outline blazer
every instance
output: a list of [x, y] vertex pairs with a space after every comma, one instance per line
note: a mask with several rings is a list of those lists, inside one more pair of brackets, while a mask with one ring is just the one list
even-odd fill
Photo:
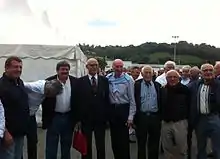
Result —
[[[135, 90], [134, 93], [136, 105], [136, 113], [135, 117], [137, 117], [141, 110], [141, 84], [143, 80], [144, 79], [139, 79], [141, 80], [138, 80], [135, 82], [134, 89]], [[157, 82], [153, 81], [157, 94], [158, 108], [159, 111], [158, 112], [160, 116], [161, 110], [161, 85]]]
[[[191, 98], [190, 106], [189, 125], [190, 126], [193, 128], [195, 128], [199, 120], [200, 114], [200, 110], [198, 107], [198, 93], [200, 85], [204, 83], [203, 79], [199, 79], [201, 80], [198, 80], [189, 84], [188, 86], [190, 90]], [[209, 105], [210, 113], [214, 113], [219, 114], [220, 112], [220, 82], [218, 79], [214, 79], [210, 85], [209, 98]]]
[[[51, 98], [47, 97], [46, 97], [43, 102], [42, 105], [42, 127], [43, 129], [47, 129], [50, 125], [52, 121], [55, 114], [56, 98], [56, 97]], [[73, 77], [74, 76], [69, 75], [69, 77], [71, 88], [71, 99], [70, 103], [71, 109], [71, 119], [73, 123], [73, 127], [78, 120], [78, 114], [77, 107], [78, 109], [77, 103], [78, 105], [77, 98], [77, 92], [76, 88], [77, 84], [77, 78]], [[57, 79], [57, 75], [55, 75], [53, 76], [49, 77], [45, 80], [52, 80]]]
[[108, 80], [106, 77], [98, 75], [97, 84], [97, 92], [95, 93], [92, 88], [91, 82], [88, 75], [79, 78], [77, 87], [78, 92], [79, 102], [79, 115], [80, 120], [82, 123], [91, 124], [105, 123], [109, 118], [109, 109], [110, 105], [109, 98], [109, 85]]

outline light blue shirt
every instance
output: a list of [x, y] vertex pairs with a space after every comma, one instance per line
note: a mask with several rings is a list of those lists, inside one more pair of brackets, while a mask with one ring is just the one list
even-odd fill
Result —
[[149, 85], [146, 84], [144, 80], [143, 80], [141, 84], [141, 111], [144, 112], [156, 112], [158, 111], [158, 107], [157, 94], [156, 89], [153, 82], [151, 81]]
[[[129, 115], [129, 120], [133, 120], [133, 117], [136, 111], [136, 105], [134, 95], [134, 82], [132, 78], [131, 78], [126, 82], [128, 83], [118, 84], [117, 83], [117, 88], [121, 91], [118, 91], [114, 93], [113, 88], [113, 87], [110, 83], [109, 87], [110, 93], [109, 92], [110, 100], [111, 104], [127, 104], [127, 102], [130, 106]], [[111, 78], [115, 78], [113, 75]]]
[[28, 95], [29, 104], [30, 116], [31, 116], [35, 115], [39, 108], [39, 107], [43, 101], [45, 97], [44, 94], [44, 89], [46, 81], [44, 80], [38, 80], [40, 81], [32, 82], [24, 82], [24, 85], [27, 91]]

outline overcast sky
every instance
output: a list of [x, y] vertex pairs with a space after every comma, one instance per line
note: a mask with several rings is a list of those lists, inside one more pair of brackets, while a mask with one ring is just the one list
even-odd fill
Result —
[[[18, 24], [24, 24], [7, 27], [6, 24], [4, 28], [0, 26], [0, 37], [3, 38], [7, 42], [13, 39], [15, 42], [19, 40], [24, 41], [29, 37], [29, 41], [40, 41], [40, 38], [44, 37], [43, 42], [47, 42], [45, 39], [53, 41], [55, 36], [58, 37], [57, 43], [63, 41], [70, 44], [77, 43], [86, 43], [98, 45], [127, 45], [131, 44], [138, 45], [145, 42], [167, 42], [169, 43], [173, 41], [172, 36], [177, 35], [179, 36], [179, 40], [183, 40], [194, 43], [206, 43], [220, 47], [220, 23], [219, 19], [220, 15], [220, 0], [29, 0], [28, 4], [35, 17], [41, 18], [41, 14], [46, 11], [49, 18], [50, 26], [53, 29], [44, 28], [39, 25], [34, 23], [34, 26], [27, 23], [24, 19], [20, 21], [16, 18]], [[8, 36], [7, 30], [11, 32], [15, 27], [18, 31], [20, 28], [19, 38], [12, 38], [13, 34], [19, 34], [15, 30], [9, 39]], [[29, 34], [21, 37], [21, 33], [28, 30], [30, 31], [25, 34]], [[5, 5], [4, 3], [0, 3], [0, 7]], [[54, 37], [52, 38], [46, 38], [46, 36]], [[26, 1], [24, 0], [13, 0], [16, 1]], [[0, 2], [7, 1], [5, 0], [0, 0]], [[5, 21], [9, 18], [4, 17]], [[1, 38], [0, 40], [1, 44], [3, 41]], [[4, 16], [0, 16], [1, 20]], [[34, 35], [29, 35], [33, 32]]]

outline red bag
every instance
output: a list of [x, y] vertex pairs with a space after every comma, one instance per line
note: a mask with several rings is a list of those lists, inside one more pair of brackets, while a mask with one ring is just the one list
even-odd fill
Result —
[[82, 133], [80, 129], [79, 129], [75, 131], [74, 134], [73, 141], [73, 145], [72, 145], [74, 149], [76, 149], [78, 151], [84, 156], [87, 154], [87, 143], [85, 135]]

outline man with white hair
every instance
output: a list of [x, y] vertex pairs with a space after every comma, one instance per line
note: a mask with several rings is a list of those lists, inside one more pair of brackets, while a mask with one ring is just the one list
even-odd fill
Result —
[[189, 85], [191, 97], [191, 100], [189, 120], [190, 127], [195, 129], [195, 131], [197, 139], [197, 145], [198, 153], [197, 158], [200, 159], [206, 159], [207, 157], [206, 147], [208, 138], [210, 137], [212, 145], [213, 153], [215, 159], [220, 159], [220, 120], [219, 116], [220, 108], [220, 84], [219, 80], [215, 79], [214, 69], [213, 65], [206, 63], [208, 64], [203, 64], [201, 67], [201, 74], [202, 78], [199, 80]]
[[130, 76], [126, 73], [123, 72], [123, 68], [124, 64], [122, 60], [120, 59], [116, 59], [113, 63], [113, 68], [114, 72], [108, 75], [107, 76], [107, 77], [109, 81], [109, 91], [111, 107], [111, 116], [110, 125], [111, 135], [112, 147], [115, 159], [130, 159], [130, 155], [129, 134], [129, 128], [131, 128], [133, 124], [133, 118], [135, 114], [136, 110], [136, 107], [134, 95], [134, 82]]
[[162, 144], [164, 152], [165, 158], [170, 159], [185, 159], [187, 152], [187, 123], [188, 111], [190, 103], [190, 95], [188, 87], [180, 83], [180, 77], [179, 73], [175, 70], [171, 70], [166, 73], [167, 84], [166, 86], [162, 88], [161, 95], [161, 109], [162, 115], [161, 119], [163, 120], [162, 124], [161, 137]]
[[185, 85], [187, 85], [190, 81], [190, 71], [191, 67], [188, 65], [182, 67], [182, 72], [181, 83]]
[[164, 65], [164, 73], [161, 75], [157, 77], [155, 81], [159, 83], [163, 86], [165, 86], [167, 83], [166, 77], [166, 73], [170, 70], [171, 70], [175, 69], [176, 65], [174, 61], [167, 61]]
[[158, 159], [159, 153], [161, 122], [160, 117], [161, 108], [160, 105], [160, 95], [161, 85], [158, 83], [153, 81], [153, 69], [152, 67], [147, 65], [143, 67], [141, 73], [143, 77], [143, 79], [137, 80], [135, 83], [135, 89], [134, 87], [135, 93], [136, 111], [135, 120], [134, 120], [136, 127], [136, 133], [138, 144], [138, 159], [146, 159], [146, 144], [149, 145], [148, 148], [148, 158], [151, 159]]

